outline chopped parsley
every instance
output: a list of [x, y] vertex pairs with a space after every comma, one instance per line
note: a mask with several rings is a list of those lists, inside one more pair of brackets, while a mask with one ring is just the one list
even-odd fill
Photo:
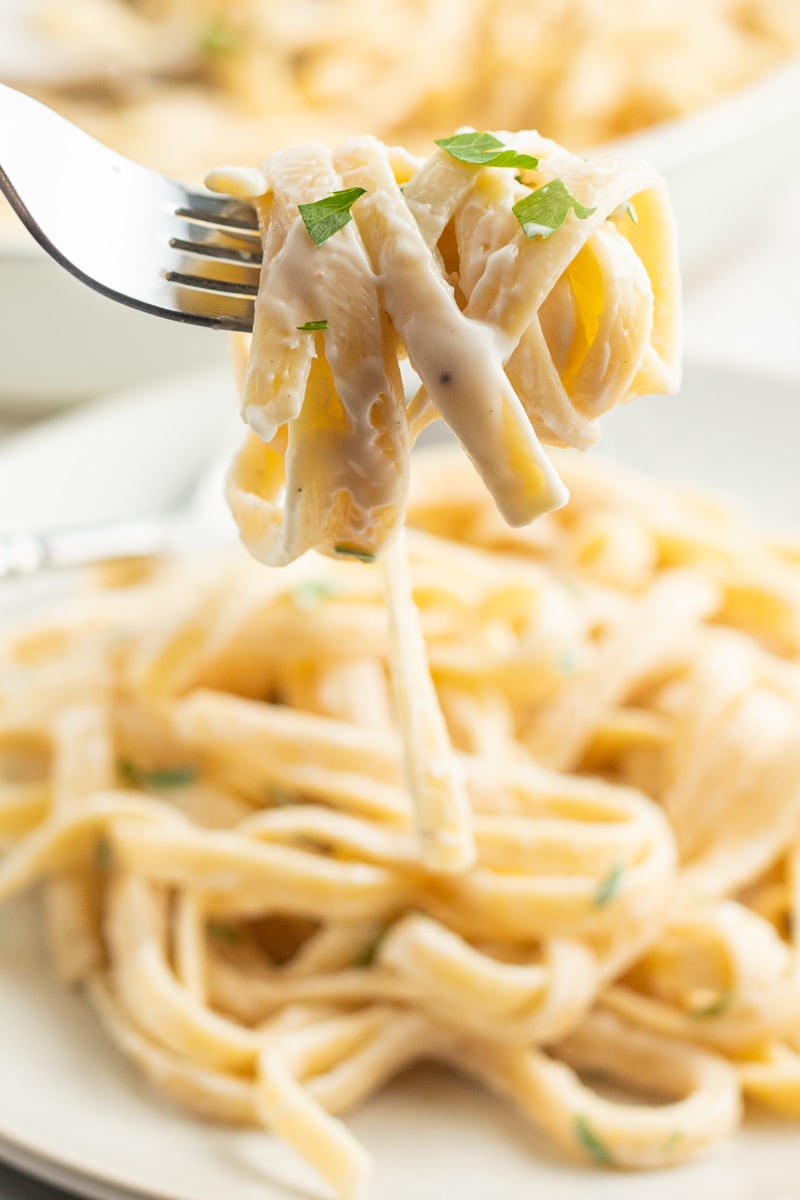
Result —
[[679, 1130], [674, 1130], [665, 1140], [661, 1148], [662, 1155], [669, 1158], [676, 1150], [684, 1139], [684, 1134]]
[[375, 561], [376, 557], [374, 553], [366, 551], [362, 551], [356, 548], [348, 546], [344, 544], [335, 544], [333, 548], [335, 553], [341, 556], [351, 557], [366, 563], [371, 563]]
[[697, 1006], [687, 1010], [686, 1015], [693, 1019], [707, 1019], [721, 1015], [730, 1007], [734, 1000], [734, 992], [730, 989], [725, 989], [706, 1004]]
[[298, 849], [316, 854], [329, 856], [333, 854], [335, 850], [334, 844], [329, 841], [311, 834], [299, 834], [295, 839], [294, 844]]
[[338, 191], [313, 203], [302, 204], [298, 206], [301, 217], [309, 234], [316, 245], [321, 246], [335, 233], [346, 226], [352, 219], [351, 209], [356, 200], [365, 193], [366, 189], [358, 187]]
[[626, 211], [634, 225], [638, 225], [639, 221], [638, 215], [632, 202], [628, 201], [625, 206]]
[[207, 928], [209, 936], [216, 941], [231, 944], [239, 944], [243, 939], [243, 931], [239, 926], [222, 920], [213, 919], [208, 922]]
[[527, 239], [547, 238], [564, 224], [571, 210], [580, 219], [586, 219], [597, 210], [580, 205], [561, 179], [554, 179], [513, 205], [512, 209]]
[[538, 159], [530, 155], [519, 153], [508, 147], [490, 132], [469, 131], [446, 138], [436, 140], [435, 144], [459, 161], [473, 165], [517, 168], [521, 170], [532, 170], [538, 168]]
[[150, 788], [160, 790], [186, 786], [196, 781], [199, 773], [195, 766], [187, 764], [158, 768], [151, 770], [144, 770], [138, 767], [131, 760], [123, 759], [118, 763], [118, 771], [123, 780], [133, 786], [146, 789]]
[[609, 904], [617, 894], [624, 870], [623, 864], [618, 863], [613, 865], [604, 878], [600, 881], [594, 894], [593, 903], [594, 907], [601, 908]]
[[569, 675], [573, 673], [578, 669], [579, 663], [579, 658], [575, 650], [570, 647], [566, 647], [561, 651], [556, 660], [556, 669], [559, 675]]
[[213, 19], [201, 29], [198, 38], [198, 47], [201, 52], [210, 57], [214, 57], [232, 53], [238, 48], [241, 42], [241, 37], [238, 31], [222, 19]]
[[576, 1138], [593, 1161], [601, 1165], [613, 1165], [614, 1161], [613, 1156], [608, 1148], [599, 1137], [585, 1116], [580, 1115], [575, 1118], [573, 1127]]
[[296, 802], [296, 798], [294, 794], [285, 789], [272, 785], [267, 785], [265, 792], [265, 801], [270, 807], [277, 808], [288, 807], [292, 805]]
[[309, 332], [324, 331], [328, 329], [328, 321], [323, 319], [324, 320], [311, 320], [302, 325], [296, 327], [298, 331]]
[[105, 837], [100, 837], [95, 843], [93, 855], [93, 864], [96, 870], [103, 872], [109, 871], [112, 865], [113, 859], [112, 849], [109, 840]]
[[369, 942], [366, 945], [354, 960], [353, 965], [358, 968], [366, 968], [372, 966], [382, 945], [385, 940], [388, 933], [388, 929], [384, 929], [379, 931], [375, 937]]
[[323, 581], [306, 580], [298, 584], [291, 592], [291, 599], [295, 607], [303, 611], [309, 611], [317, 607], [321, 601], [333, 594], [335, 590], [331, 585]]

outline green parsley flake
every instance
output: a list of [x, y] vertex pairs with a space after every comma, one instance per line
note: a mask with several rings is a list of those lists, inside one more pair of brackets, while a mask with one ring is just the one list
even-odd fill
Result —
[[307, 580], [300, 583], [292, 590], [291, 595], [292, 602], [295, 607], [303, 611], [309, 611], [314, 609], [325, 599], [333, 594], [335, 590], [331, 585], [322, 581]]
[[328, 321], [323, 319], [324, 320], [315, 320], [309, 321], [302, 325], [296, 327], [298, 331], [309, 332], [324, 331], [328, 329]]
[[93, 864], [96, 870], [106, 872], [110, 870], [113, 862], [113, 857], [111, 845], [109, 841], [106, 837], [100, 837], [95, 843], [93, 855]]
[[209, 22], [206, 26], [202, 28], [198, 37], [198, 45], [200, 52], [210, 57], [222, 56], [234, 52], [240, 44], [241, 38], [239, 32], [223, 20], [217, 19]]
[[598, 1136], [585, 1116], [580, 1115], [575, 1118], [573, 1126], [574, 1132], [577, 1139], [592, 1160], [601, 1165], [613, 1165], [614, 1160], [610, 1151]]
[[593, 900], [594, 907], [601, 908], [609, 904], [615, 896], [618, 890], [624, 870], [622, 864], [616, 863], [598, 885]]
[[734, 992], [729, 989], [722, 991], [708, 1003], [687, 1010], [686, 1015], [692, 1019], [707, 1019], [722, 1015], [731, 1005], [735, 998]]
[[274, 785], [267, 785], [265, 792], [265, 801], [270, 807], [277, 808], [288, 807], [296, 803], [296, 796], [287, 790]]
[[378, 953], [388, 934], [388, 929], [383, 929], [365, 946], [355, 959], [353, 965], [358, 968], [366, 968], [372, 966], [375, 962]]
[[352, 219], [351, 209], [356, 200], [365, 193], [366, 189], [358, 187], [338, 191], [313, 203], [302, 204], [298, 206], [302, 219], [309, 234], [316, 245], [321, 246], [335, 233], [346, 226]]
[[626, 202], [625, 208], [627, 213], [634, 225], [638, 225], [639, 221], [637, 212], [632, 202]]
[[566, 676], [574, 673], [579, 668], [579, 656], [573, 648], [568, 647], [563, 649], [556, 659], [556, 669], [559, 675]]
[[678, 1148], [684, 1139], [684, 1134], [679, 1130], [675, 1130], [666, 1138], [661, 1148], [661, 1152], [664, 1157], [671, 1157]]
[[512, 209], [525, 235], [529, 239], [548, 237], [563, 225], [572, 210], [579, 219], [586, 219], [597, 210], [585, 207], [578, 202], [561, 179], [554, 179], [513, 205]]
[[519, 153], [508, 147], [490, 132], [470, 131], [437, 140], [435, 144], [459, 161], [473, 165], [516, 168], [522, 170], [532, 170], [538, 168], [538, 159], [530, 155]]
[[335, 850], [334, 846], [331, 842], [309, 834], [299, 834], [295, 839], [294, 844], [296, 848], [316, 854], [329, 856], [333, 854]]
[[333, 548], [337, 555], [355, 558], [365, 563], [371, 563], [375, 561], [376, 557], [374, 553], [359, 550], [356, 548], [348, 546], [344, 544], [336, 544]]
[[239, 944], [243, 939], [243, 932], [240, 927], [225, 921], [212, 919], [208, 923], [207, 927], [209, 936], [216, 941], [231, 944]]
[[196, 781], [199, 773], [197, 768], [189, 764], [172, 766], [150, 770], [142, 770], [129, 760], [121, 760], [118, 765], [118, 771], [123, 780], [136, 788], [162, 790], [186, 786]]

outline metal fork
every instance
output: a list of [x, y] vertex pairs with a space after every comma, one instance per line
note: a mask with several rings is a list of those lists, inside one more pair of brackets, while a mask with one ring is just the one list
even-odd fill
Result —
[[192, 188], [125, 159], [100, 143], [44, 105], [0, 83], [0, 188], [32, 235], [53, 258], [83, 282], [112, 299], [159, 316], [220, 329], [251, 330], [261, 257], [261, 244], [254, 206], [238, 199]]

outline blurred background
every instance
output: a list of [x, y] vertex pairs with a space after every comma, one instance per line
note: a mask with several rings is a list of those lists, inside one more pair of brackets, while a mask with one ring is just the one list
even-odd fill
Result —
[[[800, 200], [800, 2], [791, 0], [372, 0], [83, 0], [0, 0], [0, 79], [38, 97], [124, 154], [183, 179], [197, 181], [216, 163], [256, 163], [274, 148], [302, 140], [334, 141], [366, 130], [426, 154], [433, 140], [464, 124], [490, 129], [534, 127], [574, 149], [605, 147], [646, 156], [667, 175], [678, 217], [687, 301], [686, 341], [689, 352], [800, 373], [796, 280], [800, 269], [800, 239], [793, 216]], [[15, 421], [189, 366], [223, 361], [224, 338], [125, 310], [91, 294], [48, 261], [7, 211], [0, 211], [0, 400], [5, 418]]]

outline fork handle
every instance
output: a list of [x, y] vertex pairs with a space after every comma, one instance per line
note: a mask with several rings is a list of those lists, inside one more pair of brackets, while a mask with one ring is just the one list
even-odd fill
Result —
[[76, 529], [39, 533], [24, 532], [0, 535], [0, 580], [29, 577], [42, 572], [72, 569], [115, 560], [147, 557], [162, 554], [174, 548], [174, 538], [170, 522], [161, 519], [114, 522]]

